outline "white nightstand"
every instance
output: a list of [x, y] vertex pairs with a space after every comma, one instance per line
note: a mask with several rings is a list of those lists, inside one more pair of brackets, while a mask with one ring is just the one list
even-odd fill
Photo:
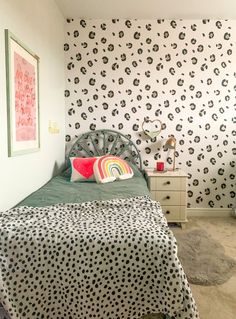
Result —
[[172, 171], [159, 172], [153, 169], [145, 169], [146, 174], [148, 179], [148, 186], [153, 200], [159, 201], [162, 207], [163, 212], [166, 217], [168, 222], [172, 222], [181, 223], [182, 228], [187, 221], [187, 212], [186, 208], [187, 202], [187, 179], [188, 175], [186, 173], [179, 169]]

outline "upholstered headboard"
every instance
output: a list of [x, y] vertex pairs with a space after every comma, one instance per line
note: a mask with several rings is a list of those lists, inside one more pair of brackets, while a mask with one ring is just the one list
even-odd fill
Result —
[[137, 165], [140, 170], [142, 170], [142, 163], [140, 153], [135, 145], [131, 140], [130, 137], [116, 131], [107, 129], [108, 130], [100, 130], [90, 131], [81, 135], [72, 146], [67, 156], [67, 167], [69, 157], [87, 157], [100, 156], [108, 154], [119, 156], [128, 161], [132, 163]]

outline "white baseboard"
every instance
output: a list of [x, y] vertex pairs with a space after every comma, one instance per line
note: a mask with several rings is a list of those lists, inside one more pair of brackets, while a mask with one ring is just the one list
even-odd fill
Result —
[[232, 211], [232, 209], [230, 208], [188, 208], [187, 211], [187, 216], [190, 217], [229, 217]]

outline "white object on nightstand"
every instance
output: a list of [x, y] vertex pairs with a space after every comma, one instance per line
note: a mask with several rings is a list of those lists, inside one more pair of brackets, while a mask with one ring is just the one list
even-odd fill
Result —
[[186, 211], [187, 203], [187, 179], [188, 175], [183, 171], [179, 169], [173, 171], [169, 171], [159, 172], [153, 169], [147, 169], [145, 170], [148, 180], [148, 185], [151, 195], [152, 199], [160, 202], [163, 212], [166, 217], [168, 222], [172, 222], [181, 223], [182, 228], [187, 221], [187, 209]]

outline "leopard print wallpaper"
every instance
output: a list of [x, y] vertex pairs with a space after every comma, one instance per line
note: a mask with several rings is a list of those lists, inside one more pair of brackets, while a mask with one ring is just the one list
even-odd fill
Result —
[[[66, 21], [66, 37], [64, 46], [66, 65], [66, 141], [69, 145], [75, 137], [86, 131], [104, 128], [118, 130], [125, 134], [129, 134], [141, 152], [144, 166], [153, 168], [157, 160], [164, 160], [166, 167], [171, 166], [172, 154], [170, 150], [166, 151], [163, 146], [169, 135], [173, 135], [177, 138], [176, 165], [188, 173], [188, 207], [196, 208], [201, 207], [230, 208], [236, 205], [236, 179], [235, 175], [236, 149], [236, 52], [235, 44], [236, 36], [236, 21], [217, 20], [104, 20], [75, 20], [71, 19]], [[162, 132], [152, 140], [142, 132], [142, 124], [145, 119], [162, 121]], [[150, 130], [159, 129], [159, 122], [148, 123], [145, 128]]]

